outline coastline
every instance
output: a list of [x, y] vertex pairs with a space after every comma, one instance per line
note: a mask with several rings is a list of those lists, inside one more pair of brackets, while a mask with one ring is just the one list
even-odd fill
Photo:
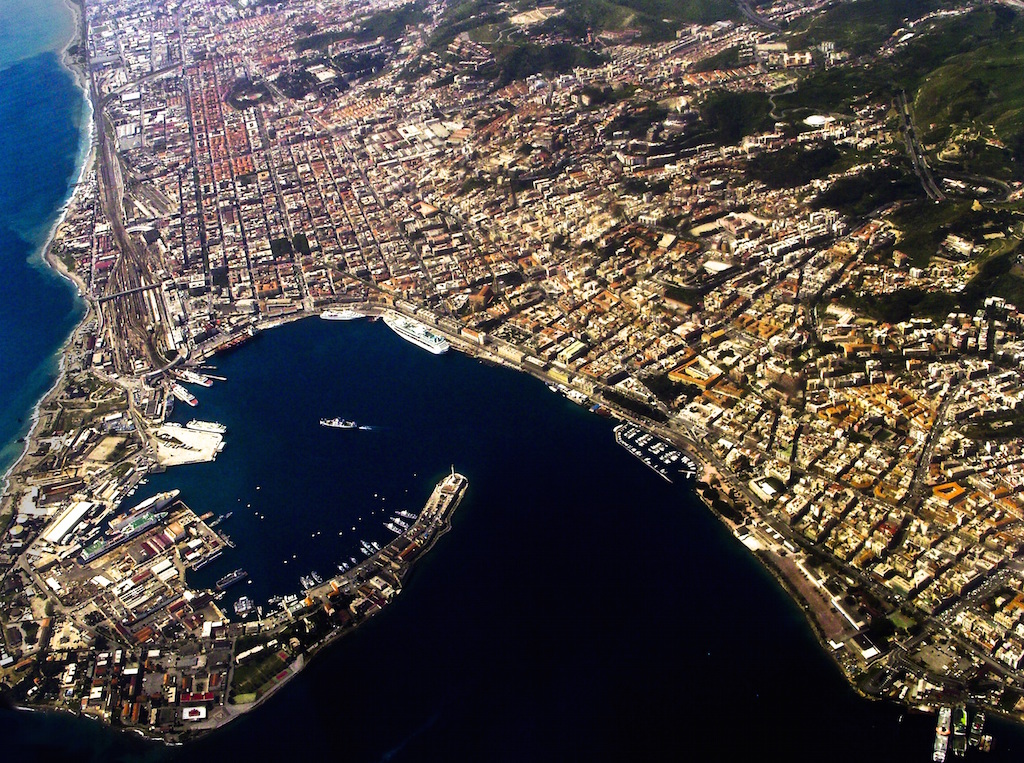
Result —
[[[84, 97], [82, 112], [88, 127], [81, 130], [80, 147], [68, 192], [50, 228], [47, 238], [38, 251], [42, 261], [59, 276], [75, 285], [84, 310], [80, 318], [51, 358], [57, 360], [57, 370], [53, 383], [34, 405], [21, 453], [4, 472], [0, 489], [0, 521], [11, 499], [12, 479], [27, 456], [38, 444], [36, 440], [42, 406], [59, 394], [65, 382], [69, 356], [76, 336], [92, 317], [97, 303], [88, 295], [87, 284], [54, 254], [53, 245], [67, 216], [79, 197], [81, 184], [96, 167], [96, 122], [102, 115], [91, 99], [86, 72], [69, 52], [76, 43], [85, 44], [85, 19], [81, 7], [73, 0], [62, 0], [74, 17], [75, 31], [60, 53], [61, 64], [71, 75]], [[864, 692], [844, 668], [817, 617], [811, 601], [775, 562], [778, 557], [774, 551], [762, 549], [750, 551], [801, 610], [820, 644], [842, 673], [848, 685], [862, 698], [879, 699]], [[707, 507], [733, 534], [748, 521], [738, 503], [722, 496], [720, 489], [710, 482], [695, 482], [695, 493]], [[490, 362], [545, 379], [549, 376], [515, 364], [458, 336], [436, 327], [446, 335], [458, 351], [484, 362]], [[321, 649], [347, 633], [343, 631], [331, 634], [304, 660], [301, 654], [295, 661], [294, 668], [285, 680], [276, 685], [251, 705], [232, 713], [209, 730], [226, 725], [235, 717], [262, 703], [300, 672]], [[280, 317], [266, 316], [261, 323], [264, 330], [317, 314], [304, 310]], [[718, 505], [719, 500], [741, 517], [739, 524]], [[646, 421], [639, 423], [648, 431], [656, 431], [661, 428]], [[618, 411], [623, 420], [637, 421], [634, 416]], [[702, 462], [706, 471], [715, 472], [710, 463]], [[174, 744], [162, 736], [158, 738], [168, 744]], [[723, 486], [726, 482], [716, 475]]]
[[61, 260], [53, 254], [53, 245], [70, 209], [80, 194], [80, 188], [95, 164], [95, 107], [90, 97], [86, 73], [81, 64], [73, 60], [69, 50], [76, 45], [85, 46], [85, 22], [82, 7], [74, 0], [62, 0], [72, 16], [73, 31], [59, 52], [58, 58], [62, 67], [67, 71], [83, 98], [78, 152], [76, 156], [76, 169], [69, 178], [68, 190], [50, 226], [46, 238], [32, 257], [55, 275], [74, 286], [78, 302], [84, 307], [81, 318], [49, 358], [58, 364], [53, 382], [34, 404], [29, 415], [29, 426], [16, 435], [23, 440], [21, 450], [0, 477], [0, 517], [4, 516], [3, 507], [8, 501], [13, 478], [26, 456], [34, 446], [42, 406], [60, 391], [65, 377], [68, 350], [76, 334], [92, 315], [94, 306], [88, 297], [87, 284], [78, 276], [67, 268]]

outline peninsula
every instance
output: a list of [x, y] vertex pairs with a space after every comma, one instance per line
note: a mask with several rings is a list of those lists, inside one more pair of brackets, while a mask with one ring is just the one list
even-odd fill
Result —
[[[318, 649], [388, 603], [411, 562], [444, 530], [467, 482], [453, 471], [407, 531], [361, 563], [248, 623], [219, 611], [213, 592], [186, 590], [183, 576], [228, 543], [198, 506], [145, 507], [110, 532], [112, 512], [150, 471], [217, 457], [223, 433], [210, 426], [177, 427], [165, 421], [171, 404], [201, 405], [209, 358], [253, 340], [266, 328], [305, 317], [383, 316], [430, 351], [456, 350], [542, 378], [568, 398], [623, 421], [629, 453], [646, 459], [650, 442], [700, 463], [698, 494], [803, 607], [822, 644], [859, 692], [927, 710], [969, 705], [1016, 720], [1024, 716], [1024, 505], [1019, 403], [1024, 399], [1024, 277], [1020, 272], [1023, 129], [998, 111], [1021, 96], [1018, 80], [993, 64], [999, 49], [1024, 50], [1024, 26], [1014, 5], [921, 1], [909, 18], [880, 13], [878, 2], [729, 4], [699, 14], [685, 3], [671, 19], [639, 13], [578, 23], [571, 0], [525, 10], [503, 3], [452, 4], [385, 0], [266, 3], [180, 0], [167, 4], [85, 0], [73, 60], [86, 78], [95, 113], [95, 162], [74, 193], [48, 258], [77, 282], [90, 311], [66, 346], [61, 380], [42, 402], [23, 456], [9, 475], [0, 513], [0, 681], [15, 703], [66, 708], [174, 741], [216, 726], [268, 696]], [[172, 656], [184, 646], [205, 654], [201, 671], [177, 673]]]

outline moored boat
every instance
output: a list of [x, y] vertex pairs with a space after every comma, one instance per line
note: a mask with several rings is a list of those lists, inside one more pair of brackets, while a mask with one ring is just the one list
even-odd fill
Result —
[[238, 568], [219, 579], [216, 583], [216, 589], [222, 591], [248, 577], [248, 573], [243, 568]]
[[346, 309], [328, 309], [322, 312], [320, 316], [322, 320], [343, 321], [356, 320], [364, 317], [363, 314], [347, 307]]
[[402, 338], [434, 354], [442, 354], [448, 351], [450, 345], [444, 337], [434, 332], [425, 325], [419, 322], [396, 313], [391, 313], [384, 316], [384, 323]]

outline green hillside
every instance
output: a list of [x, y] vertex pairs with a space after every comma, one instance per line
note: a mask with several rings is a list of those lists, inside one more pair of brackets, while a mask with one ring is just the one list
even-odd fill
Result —
[[924, 77], [914, 100], [915, 114], [922, 140], [938, 160], [967, 172], [1007, 179], [1024, 179], [1024, 80], [1022, 66], [1024, 59], [1024, 20], [987, 10], [982, 18], [989, 23], [986, 28], [973, 35], [975, 46], [952, 57]]

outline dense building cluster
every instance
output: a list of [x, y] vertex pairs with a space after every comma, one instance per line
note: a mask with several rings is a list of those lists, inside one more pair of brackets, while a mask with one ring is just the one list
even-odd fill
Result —
[[[62, 700], [164, 730], [224, 704], [224, 662], [244, 651], [203, 597], [185, 599], [180, 575], [194, 540], [212, 554], [220, 538], [189, 510], [162, 527], [164, 568], [125, 546], [112, 574], [82, 567], [60, 538], [30, 542], [75, 501], [95, 501], [95, 517], [154, 463], [153, 450], [134, 443], [133, 432], [160, 424], [169, 383], [155, 359], [196, 361], [268, 323], [342, 304], [401, 310], [435, 325], [460, 347], [560, 382], [694, 452], [715, 471], [714, 485], [733, 505], [725, 520], [805, 600], [824, 639], [855, 681], [882, 667], [889, 677], [877, 690], [920, 704], [989, 670], [1000, 677], [981, 699], [1012, 710], [1024, 655], [1022, 462], [1017, 407], [1024, 397], [1022, 316], [1015, 305], [994, 296], [975, 312], [883, 322], [860, 305], [908, 290], [959, 293], [975, 273], [974, 259], [1022, 233], [1004, 225], [976, 238], [950, 232], [926, 264], [899, 251], [901, 231], [879, 210], [857, 217], [817, 202], [834, 184], [906, 157], [891, 101], [859, 102], [845, 115], [813, 115], [730, 137], [710, 132], [707, 93], [774, 93], [796, 85], [807, 68], [842, 66], [850, 56], [834, 42], [794, 49], [776, 26], [819, 11], [819, 4], [775, 3], [761, 21], [685, 27], [668, 43], [636, 44], [627, 33], [589, 36], [598, 65], [499, 82], [483, 74], [495, 63], [490, 47], [462, 32], [440, 51], [430, 47], [438, 8], [396, 38], [365, 35], [367, 20], [402, 7], [391, 2], [294, 2], [282, 5], [186, 0], [159, 7], [140, 0], [86, 2], [88, 72], [120, 161], [115, 173], [124, 228], [146, 263], [131, 291], [110, 279], [125, 259], [96, 173], [80, 186], [56, 244], [61, 257], [106, 313], [135, 291], [131, 320], [150, 342], [122, 342], [117, 321], [87, 324], [73, 346], [72, 378], [95, 378], [126, 392], [131, 418], [97, 404], [79, 421], [44, 420], [51, 462], [24, 479], [17, 520], [0, 544], [10, 610], [3, 668], [41, 651], [27, 639], [32, 624], [55, 640], [63, 623], [99, 610], [109, 622], [160, 620], [162, 628], [118, 633], [127, 643], [98, 653], [60, 644]], [[749, 176], [751, 159], [835, 147], [849, 159], [836, 171], [793, 189]], [[877, 54], [895, 56], [909, 31], [966, 13], [961, 9], [927, 15], [895, 33]], [[294, 638], [265, 649], [285, 670], [302, 650]], [[166, 644], [198, 641], [209, 657], [198, 667]], [[543, 9], [511, 18], [523, 36], [555, 11]], [[143, 693], [166, 695], [146, 719], [132, 702]], [[92, 446], [128, 449], [107, 465]], [[738, 57], [722, 68], [701, 66], [735, 48]], [[984, 191], [947, 178], [942, 193]], [[535, 44], [564, 44], [558, 35], [536, 33]], [[45, 500], [54, 484], [66, 488], [53, 502]]]

